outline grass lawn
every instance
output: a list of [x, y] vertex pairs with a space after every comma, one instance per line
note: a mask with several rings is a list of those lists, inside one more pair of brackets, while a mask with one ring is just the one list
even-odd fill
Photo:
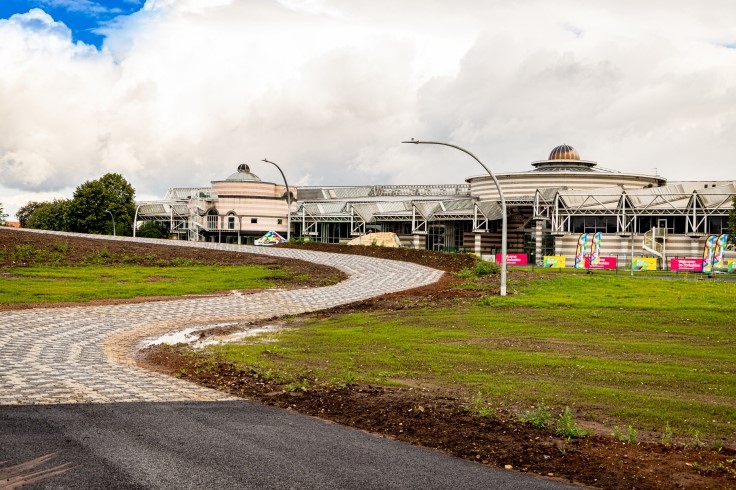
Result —
[[231, 266], [185, 265], [169, 267], [130, 265], [120, 266], [55, 266], [10, 268], [3, 271], [5, 277], [0, 280], [0, 303], [33, 303], [84, 302], [97, 299], [114, 299], [153, 296], [174, 296], [240, 289], [268, 288], [274, 286], [272, 279], [283, 276], [287, 272], [259, 266]]
[[245, 345], [225, 345], [213, 349], [227, 359], [272, 376], [292, 380], [304, 389], [307, 383], [365, 382], [373, 384], [442, 387], [472, 399], [479, 394], [492, 404], [521, 413], [543, 403], [558, 413], [570, 405], [579, 417], [613, 428], [633, 426], [638, 430], [670, 435], [693, 444], [734, 444], [736, 420], [736, 283], [674, 280], [597, 274], [579, 275], [538, 272], [531, 281], [511, 282], [508, 290], [518, 293], [507, 297], [486, 297], [470, 306], [455, 308], [428, 307], [409, 311], [383, 311], [342, 315], [327, 319], [290, 320], [294, 328]]

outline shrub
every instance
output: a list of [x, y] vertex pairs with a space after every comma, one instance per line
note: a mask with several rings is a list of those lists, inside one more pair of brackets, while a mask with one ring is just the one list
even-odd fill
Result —
[[473, 270], [476, 276], [484, 276], [494, 274], [498, 274], [500, 271], [500, 265], [496, 263], [480, 260], [475, 263]]
[[521, 421], [539, 429], [546, 429], [549, 425], [549, 421], [552, 415], [549, 409], [545, 405], [541, 404], [539, 406], [529, 411], [526, 411], [520, 418]]
[[489, 403], [485, 400], [480, 392], [464, 407], [465, 411], [474, 416], [479, 417], [493, 417], [495, 414], [495, 408], [491, 407]]
[[19, 261], [28, 260], [32, 259], [36, 254], [36, 250], [33, 244], [27, 242], [22, 244], [16, 245], [12, 258]]
[[631, 425], [629, 425], [625, 434], [619, 427], [614, 427], [614, 430], [612, 434], [613, 437], [622, 442], [625, 442], [629, 444], [637, 444], [637, 432], [635, 428]]
[[500, 273], [500, 266], [496, 263], [479, 260], [478, 259], [472, 268], [464, 268], [454, 273], [455, 276], [462, 279], [468, 279]]
[[663, 433], [661, 437], [661, 441], [664, 446], [666, 447], [670, 447], [672, 443], [672, 439], [674, 435], [674, 433], [668, 422], [667, 422]]
[[67, 242], [63, 242], [55, 241], [53, 245], [53, 250], [62, 254], [65, 254], [69, 252], [70, 248], [69, 243]]
[[556, 434], [559, 436], [568, 438], [578, 438], [587, 436], [589, 433], [574, 422], [572, 412], [569, 407], [566, 407], [564, 411], [560, 416], [557, 422]]
[[168, 227], [156, 221], [146, 221], [139, 227], [136, 233], [137, 237], [154, 238], [166, 238], [168, 235]]

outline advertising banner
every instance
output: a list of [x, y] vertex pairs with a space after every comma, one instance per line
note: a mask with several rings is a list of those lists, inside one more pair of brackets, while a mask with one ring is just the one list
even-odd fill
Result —
[[657, 258], [644, 258], [634, 257], [632, 265], [632, 271], [641, 271], [656, 270], [657, 266]]
[[598, 268], [601, 258], [601, 248], [602, 232], [598, 232], [593, 235], [591, 247], [591, 252], [589, 261], [586, 262], [586, 268]]
[[575, 260], [574, 264], [574, 268], [579, 269], [585, 268], [585, 261], [584, 259], [587, 245], [588, 237], [588, 233], [584, 233], [579, 236], [577, 246]]
[[586, 257], [585, 261], [586, 268], [593, 269], [617, 269], [617, 257], [598, 257], [598, 263], [594, 265], [592, 256], [590, 257]]
[[710, 235], [706, 240], [704, 247], [702, 273], [712, 273], [712, 268], [715, 249], [715, 243], [719, 237], [716, 235]]
[[[528, 258], [527, 254], [507, 254], [506, 258], [506, 262], [507, 266], [519, 266], [528, 265]], [[496, 263], [501, 264], [501, 254], [496, 254]]]
[[703, 258], [671, 258], [670, 261], [670, 270], [678, 272], [701, 272], [703, 269]]
[[543, 268], [566, 268], [566, 258], [563, 256], [543, 256]]
[[728, 239], [728, 234], [722, 234], [715, 240], [715, 248], [713, 258], [713, 263], [712, 270], [717, 271], [725, 272], [728, 270], [727, 261], [724, 260], [724, 254], [726, 247]]

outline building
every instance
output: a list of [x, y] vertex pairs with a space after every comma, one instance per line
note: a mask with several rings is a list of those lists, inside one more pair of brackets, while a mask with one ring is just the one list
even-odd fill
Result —
[[[706, 236], [726, 233], [728, 217], [736, 191], [736, 181], [707, 181], [669, 182], [662, 176], [618, 172], [601, 168], [595, 161], [583, 160], [573, 147], [563, 144], [553, 149], [547, 159], [533, 162], [530, 171], [496, 174], [507, 204], [508, 252], [526, 254], [532, 263], [540, 263], [546, 255], [574, 257], [581, 233], [603, 232], [602, 247], [607, 255], [620, 257], [621, 264], [635, 255], [657, 258], [663, 267], [671, 257], [697, 257], [701, 255]], [[464, 184], [426, 185], [380, 185], [301, 187], [294, 193], [291, 212], [292, 236], [336, 244], [373, 231], [395, 232], [405, 246], [436, 250], [469, 251], [493, 255], [501, 250], [501, 207], [498, 192], [489, 175], [468, 177]], [[211, 187], [198, 189], [170, 189], [164, 201], [139, 204], [139, 219], [168, 219], [175, 235], [181, 239], [227, 241], [246, 244], [270, 229], [283, 233], [286, 229], [285, 187], [261, 181], [242, 164], [237, 172], [223, 181], [213, 181]]]
[[[170, 188], [163, 201], [137, 202], [135, 229], [143, 220], [155, 220], [167, 225], [173, 237], [178, 239], [243, 244], [251, 243], [271, 230], [285, 235], [287, 231], [287, 190], [285, 186], [262, 181], [259, 177], [252, 173], [248, 165], [240, 164], [235, 172], [223, 180], [212, 181], [210, 187], [194, 188]], [[296, 202], [296, 193], [292, 192], [292, 202]]]

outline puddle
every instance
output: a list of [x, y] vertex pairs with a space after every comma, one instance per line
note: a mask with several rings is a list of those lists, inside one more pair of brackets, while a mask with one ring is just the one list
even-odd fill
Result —
[[246, 338], [268, 333], [272, 333], [285, 330], [283, 324], [247, 325], [236, 323], [222, 323], [218, 324], [200, 325], [162, 335], [156, 338], [145, 339], [139, 345], [140, 349], [156, 345], [172, 345], [184, 343], [195, 349], [200, 349], [206, 346], [240, 341]]

